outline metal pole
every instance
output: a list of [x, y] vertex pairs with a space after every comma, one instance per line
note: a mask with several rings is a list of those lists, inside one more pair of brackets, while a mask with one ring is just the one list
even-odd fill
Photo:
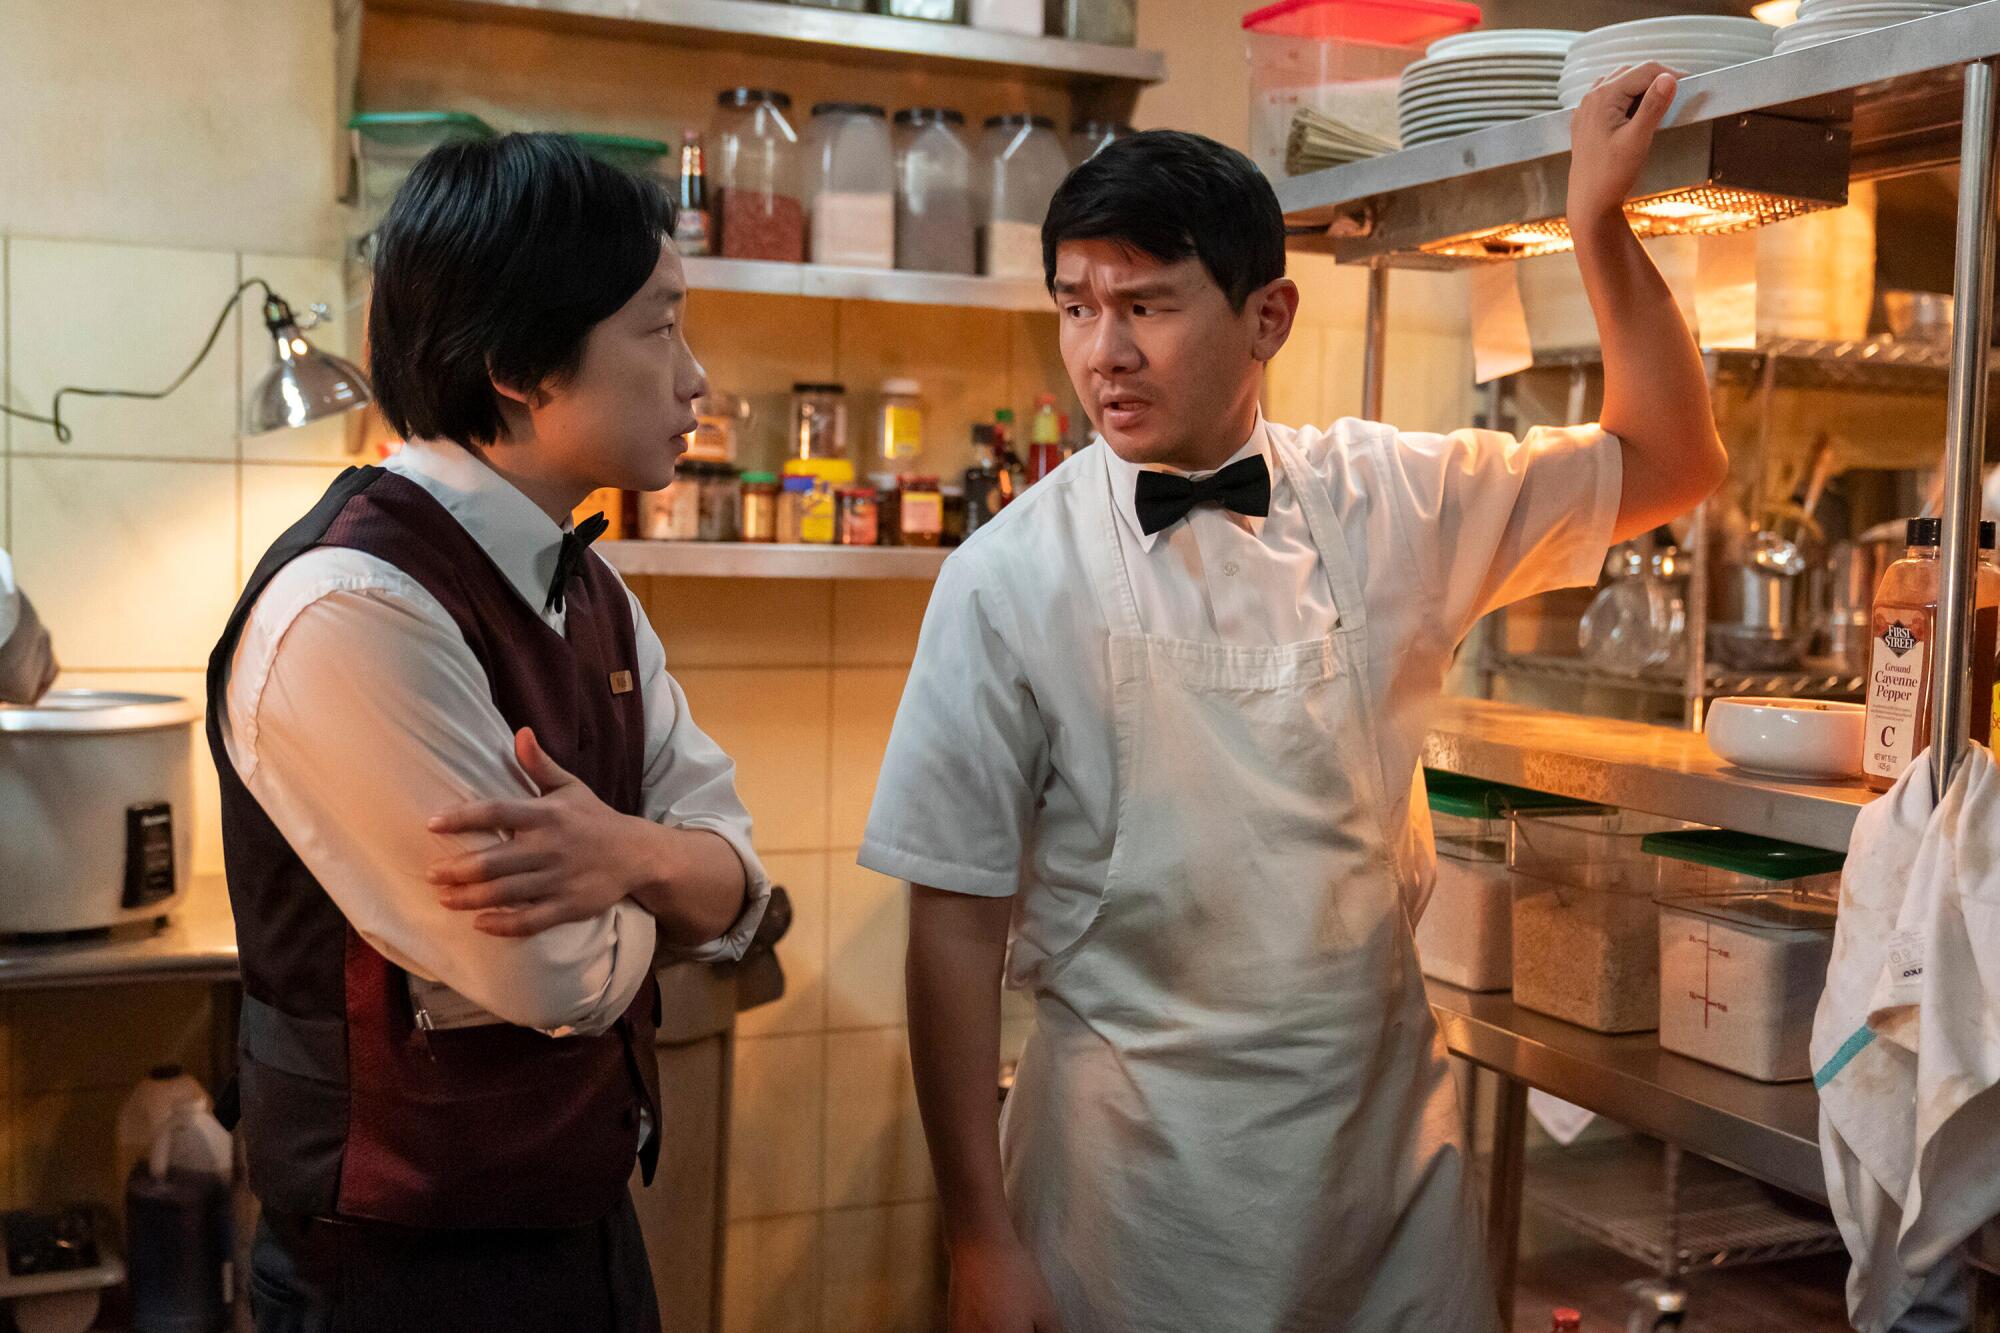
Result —
[[1941, 800], [1967, 744], [1972, 708], [1973, 603], [1978, 559], [1977, 534], [1986, 415], [1996, 237], [1996, 204], [2000, 204], [1995, 167], [1996, 103], [1996, 66], [1991, 62], [1974, 62], [1964, 67], [1964, 100], [1955, 263], [1953, 353], [1948, 390], [1945, 506], [1940, 556], [1941, 584], [1935, 639], [1931, 764], [1935, 790]]
[[1519, 1251], [1525, 1164], [1528, 1085], [1496, 1071], [1498, 1091], [1492, 1148], [1489, 1158], [1487, 1237], [1489, 1259], [1503, 1326], [1513, 1327], [1515, 1288]]
[[1366, 420], [1379, 422], [1383, 418], [1387, 330], [1388, 268], [1379, 266], [1370, 266], [1368, 273], [1361, 417]]

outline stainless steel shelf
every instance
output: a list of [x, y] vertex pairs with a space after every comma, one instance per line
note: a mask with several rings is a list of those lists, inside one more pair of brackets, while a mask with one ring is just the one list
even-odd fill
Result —
[[702, 48], [800, 53], [801, 48], [822, 47], [847, 62], [908, 69], [912, 59], [984, 73], [996, 73], [1063, 85], [1154, 84], [1165, 79], [1165, 59], [1158, 51], [985, 32], [964, 26], [770, 3], [766, 0], [365, 0], [369, 8], [588, 32]]
[[1427, 994], [1449, 1049], [1468, 1060], [1603, 1115], [1640, 1132], [1673, 1143], [1791, 1193], [1823, 1203], [1827, 1195], [1817, 1138], [1818, 1100], [1811, 1083], [1764, 1084], [1663, 1051], [1653, 1033], [1607, 1036], [1518, 1008], [1507, 994], [1474, 994], [1429, 979]]
[[627, 576], [849, 580], [857, 579], [934, 581], [949, 551], [941, 549], [681, 542], [620, 541], [601, 543], [594, 547], [615, 570]]
[[684, 261], [687, 280], [694, 291], [722, 291], [784, 296], [991, 309], [1054, 314], [1053, 299], [1040, 281], [715, 258], [691, 258]]
[[16, 939], [0, 942], [0, 989], [63, 987], [166, 980], [230, 981], [238, 977], [238, 956], [233, 919], [223, 878], [196, 878], [165, 924], [124, 926], [102, 934], [54, 942], [33, 942]]
[[[1703, 350], [1718, 383], [1758, 385], [1768, 364], [1775, 362], [1775, 384], [1779, 387], [1815, 389], [1851, 388], [1874, 392], [1942, 394], [1950, 364], [1949, 345], [1893, 341], [1887, 338], [1856, 341], [1777, 339], [1762, 341], [1755, 348]], [[1536, 352], [1534, 369], [1589, 369], [1601, 364], [1601, 348], [1592, 346]], [[2000, 352], [1989, 358], [1989, 373], [2000, 374]]]
[[1846, 850], [1856, 812], [1874, 796], [1858, 782], [1811, 782], [1763, 777], [1730, 767], [1714, 755], [1701, 735], [1679, 728], [1645, 725], [1473, 699], [1447, 698], [1437, 706], [1422, 763], [1449, 772], [1835, 850]]
[[[1987, 2], [1689, 78], [1667, 117], [1661, 143], [1666, 148], [1676, 130], [1761, 111], [1788, 120], [1852, 131], [1851, 172], [1864, 179], [1956, 161], [1959, 146], [1963, 63], [2000, 56], [2000, 0]], [[1275, 183], [1281, 204], [1291, 225], [1318, 231], [1395, 208], [1403, 215], [1455, 217], [1472, 196], [1514, 201], [1515, 208], [1552, 201], [1558, 214], [1569, 149], [1569, 112], [1557, 112]], [[1303, 248], [1329, 249], [1349, 260], [1369, 257], [1365, 238], [1303, 235], [1293, 241]], [[1396, 254], [1379, 262], [1436, 267], [1436, 262]]]
[[[1582, 659], [1551, 654], [1512, 654], [1493, 652], [1484, 659], [1483, 668], [1496, 674], [1602, 688], [1679, 697], [1684, 696], [1687, 682], [1679, 672], [1652, 671], [1627, 676], [1607, 671]], [[1741, 672], [1711, 664], [1706, 675], [1705, 697], [1748, 695], [1779, 697], [1852, 698], [1861, 694], [1865, 679], [1857, 675], [1804, 671], [1782, 672]]]
[[1662, 1146], [1648, 1138], [1634, 1138], [1547, 1149], [1530, 1154], [1526, 1161], [1524, 1203], [1571, 1231], [1662, 1272], [1673, 1249], [1677, 1271], [1754, 1265], [1840, 1251], [1843, 1243], [1830, 1215], [1815, 1206], [1774, 1198], [1765, 1185], [1693, 1154], [1683, 1155], [1673, 1196], [1667, 1194]]

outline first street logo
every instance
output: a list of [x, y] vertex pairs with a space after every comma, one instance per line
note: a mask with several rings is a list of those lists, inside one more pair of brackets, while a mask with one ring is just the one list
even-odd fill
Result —
[[1910, 651], [1918, 644], [1914, 634], [1902, 622], [1896, 622], [1883, 634], [1883, 641], [1899, 659]]

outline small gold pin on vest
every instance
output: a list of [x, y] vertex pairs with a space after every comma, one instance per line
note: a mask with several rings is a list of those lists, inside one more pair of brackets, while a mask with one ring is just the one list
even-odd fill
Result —
[[621, 670], [611, 673], [609, 679], [611, 691], [614, 695], [622, 695], [632, 692], [635, 687], [633, 674], [627, 670]]

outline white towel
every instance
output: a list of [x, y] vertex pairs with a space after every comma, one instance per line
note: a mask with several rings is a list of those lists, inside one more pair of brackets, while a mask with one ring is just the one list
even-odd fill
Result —
[[2000, 898], [2000, 773], [1988, 751], [1975, 745], [1969, 751], [1944, 802], [1934, 806], [1927, 756], [1920, 755], [1896, 786], [1857, 818], [1844, 877], [1835, 947], [1814, 1028], [1812, 1054], [1821, 1100], [1821, 1144], [1830, 1198], [1853, 1264], [1848, 1291], [1850, 1316], [1860, 1333], [1885, 1333], [1906, 1310], [1929, 1272], [2000, 1208]]

